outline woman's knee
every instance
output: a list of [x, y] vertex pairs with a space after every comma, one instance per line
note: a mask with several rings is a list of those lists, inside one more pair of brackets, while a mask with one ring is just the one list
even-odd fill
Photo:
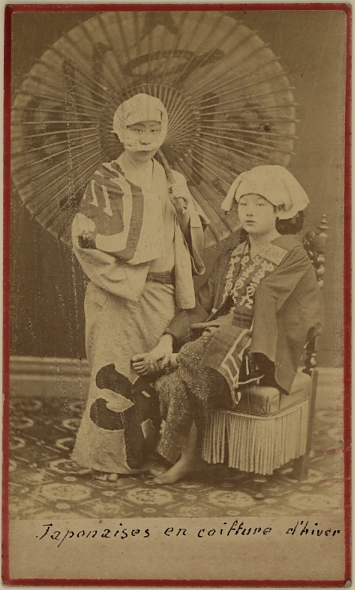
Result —
[[180, 350], [177, 354], [176, 359], [177, 365], [182, 367], [187, 370], [194, 370], [202, 365], [202, 359], [205, 352], [205, 348], [203, 343], [198, 341], [186, 343]]

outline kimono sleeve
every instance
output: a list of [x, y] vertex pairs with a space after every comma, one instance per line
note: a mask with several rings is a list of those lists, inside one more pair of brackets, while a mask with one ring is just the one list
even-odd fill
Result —
[[120, 260], [116, 257], [93, 247], [81, 247], [78, 236], [83, 234], [83, 223], [87, 223], [87, 231], [89, 235], [91, 221], [79, 212], [74, 219], [72, 227], [72, 240], [74, 253], [85, 273], [91, 281], [101, 288], [116, 296], [135, 301], [137, 301], [144, 287], [149, 267], [148, 263], [135, 266], [131, 266]]
[[215, 297], [216, 286], [219, 274], [218, 262], [217, 262], [207, 280], [198, 291], [196, 295], [196, 304], [194, 308], [190, 310], [180, 310], [169, 324], [169, 330], [173, 336], [179, 340], [186, 338], [191, 334], [191, 325], [200, 322], [205, 322], [210, 315], [213, 308]]
[[[304, 249], [301, 244], [289, 252], [278, 268], [262, 281], [255, 292], [255, 304], [251, 351], [261, 353], [268, 357], [274, 363], [279, 363], [276, 357], [280, 350], [280, 342], [284, 342], [284, 348], [290, 347], [289, 351], [284, 350], [283, 355], [289, 352], [289, 356], [293, 358], [292, 365], [295, 370], [309, 330], [317, 324], [322, 312], [321, 296], [313, 268]], [[290, 316], [297, 314], [297, 320], [298, 326], [292, 329], [292, 334], [287, 334]], [[303, 316], [295, 310], [303, 310], [307, 311]]]
[[201, 275], [205, 272], [205, 268], [202, 256], [204, 247], [204, 240], [203, 233], [209, 223], [209, 219], [208, 218], [200, 206], [195, 200], [189, 191], [185, 177], [181, 174], [174, 170], [172, 172], [178, 186], [180, 186], [188, 193], [193, 205], [193, 209], [191, 210], [190, 221], [190, 231], [188, 239], [188, 245], [191, 257], [192, 272], [196, 275]]

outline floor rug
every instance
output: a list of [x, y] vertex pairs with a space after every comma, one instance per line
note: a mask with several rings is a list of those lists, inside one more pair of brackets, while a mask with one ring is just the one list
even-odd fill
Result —
[[290, 465], [277, 471], [270, 477], [259, 477], [218, 466], [205, 465], [202, 470], [173, 485], [159, 487], [154, 484], [151, 476], [121, 476], [117, 482], [103, 482], [84, 472], [69, 459], [82, 413], [81, 401], [67, 401], [54, 397], [42, 398], [14, 398], [11, 405], [10, 434], [10, 457], [9, 498], [10, 519], [80, 518], [187, 517], [320, 515], [341, 513], [343, 503], [342, 444], [339, 424], [341, 420], [336, 411], [319, 410], [316, 414], [313, 451], [308, 478], [304, 481], [294, 481]]

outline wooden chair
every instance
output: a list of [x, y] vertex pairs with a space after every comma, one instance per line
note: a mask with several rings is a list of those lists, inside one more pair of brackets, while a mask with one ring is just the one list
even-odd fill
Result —
[[[243, 389], [241, 399], [234, 409], [229, 411], [221, 410], [213, 413], [207, 425], [203, 442], [202, 457], [207, 463], [217, 464], [221, 463], [240, 470], [262, 475], [267, 475], [293, 460], [293, 478], [302, 479], [307, 476], [311, 450], [317, 387], [316, 339], [312, 338], [305, 344], [305, 357], [304, 368], [297, 373], [289, 395], [285, 395], [278, 388], [253, 385]], [[327, 224], [325, 214], [316, 232], [310, 231], [304, 237], [304, 246], [315, 269], [319, 287], [323, 288], [325, 268], [325, 249]]]

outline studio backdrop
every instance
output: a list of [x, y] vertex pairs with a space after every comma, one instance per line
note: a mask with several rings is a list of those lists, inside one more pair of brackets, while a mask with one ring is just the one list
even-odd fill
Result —
[[[274, 162], [286, 165], [304, 187], [311, 200], [305, 218], [304, 231], [315, 228], [325, 213], [329, 225], [326, 260], [326, 279], [323, 292], [326, 306], [326, 326], [319, 344], [319, 365], [336, 367], [342, 365], [342, 316], [344, 160], [345, 42], [342, 34], [345, 15], [340, 11], [278, 11], [224, 12], [251, 32], [255, 55], [264, 51], [267, 66], [253, 58], [250, 63], [250, 86], [258, 66], [266, 68], [265, 80], [279, 77], [279, 84], [286, 80], [288, 90], [276, 85], [264, 88], [259, 94], [258, 103], [266, 96], [266, 113], [270, 114], [269, 96], [274, 93], [272, 108], [278, 108], [273, 129], [263, 124], [263, 135], [271, 133], [265, 142], [274, 153]], [[38, 224], [21, 200], [17, 182], [13, 187], [11, 201], [11, 354], [17, 356], [85, 358], [83, 301], [85, 288], [84, 276], [69, 247]], [[12, 101], [21, 106], [21, 100], [15, 96], [24, 84], [24, 77], [53, 43], [80, 24], [98, 15], [90, 12], [74, 12], [18, 13], [13, 14], [12, 76]], [[250, 89], [250, 104], [244, 100], [248, 94], [248, 71], [242, 72], [244, 99], [240, 104], [240, 116], [229, 119], [229, 124], [233, 133], [224, 138], [238, 156], [238, 160], [223, 163], [226, 168], [225, 182], [241, 171], [249, 166], [243, 161], [245, 144], [252, 154], [252, 166], [258, 163], [258, 146], [252, 129], [258, 129], [251, 104], [255, 100]], [[150, 60], [156, 59], [156, 53], [148, 41], [158, 26], [165, 38], [181, 35], [182, 27], [176, 27], [169, 13], [145, 12], [144, 26], [134, 32], [145, 47]], [[222, 239], [228, 236], [230, 220], [219, 221], [215, 213], [216, 208], [211, 195], [207, 213], [213, 220], [214, 235], [209, 229], [205, 259], [208, 273], [226, 241]], [[199, 134], [198, 115], [194, 121], [184, 120], [185, 129], [175, 128], [175, 139], [170, 156], [185, 165], [183, 158], [188, 146], [189, 133]], [[205, 130], [204, 138], [192, 154], [196, 161], [194, 175], [199, 174], [199, 158], [204, 158], [205, 174], [213, 174], [213, 144]], [[105, 122], [99, 127], [100, 139], [107, 157], [117, 157], [119, 147]], [[203, 95], [203, 109], [212, 117], [216, 107], [213, 93], [207, 94]], [[166, 100], [175, 101], [175, 112], [183, 111], [185, 98], [167, 95]], [[277, 95], [280, 91], [287, 100], [286, 110], [278, 106]], [[218, 39], [216, 39], [216, 51], [207, 53], [211, 64], [218, 59]], [[26, 170], [32, 169], [30, 160], [24, 167], [23, 192], [26, 198]], [[275, 122], [286, 115], [293, 121], [286, 127]], [[223, 195], [228, 187], [214, 183], [213, 187]], [[57, 232], [66, 238], [69, 229], [63, 226]], [[43, 193], [44, 215], [46, 187], [39, 185], [38, 191]], [[144, 65], [138, 61], [132, 67], [144, 72]], [[117, 105], [113, 102], [104, 106], [113, 113]], [[241, 120], [248, 128], [247, 135], [239, 129]], [[196, 187], [201, 186], [201, 178], [191, 178]], [[221, 75], [220, 90], [226, 84]], [[171, 64], [172, 71], [177, 71], [177, 64]], [[26, 106], [35, 111], [36, 103]], [[235, 135], [241, 145], [232, 142]], [[39, 67], [39, 88], [41, 83], [41, 71]], [[184, 89], [189, 91], [187, 79]], [[89, 145], [87, 159], [91, 158]], [[112, 69], [112, 76], [119, 75]]]

